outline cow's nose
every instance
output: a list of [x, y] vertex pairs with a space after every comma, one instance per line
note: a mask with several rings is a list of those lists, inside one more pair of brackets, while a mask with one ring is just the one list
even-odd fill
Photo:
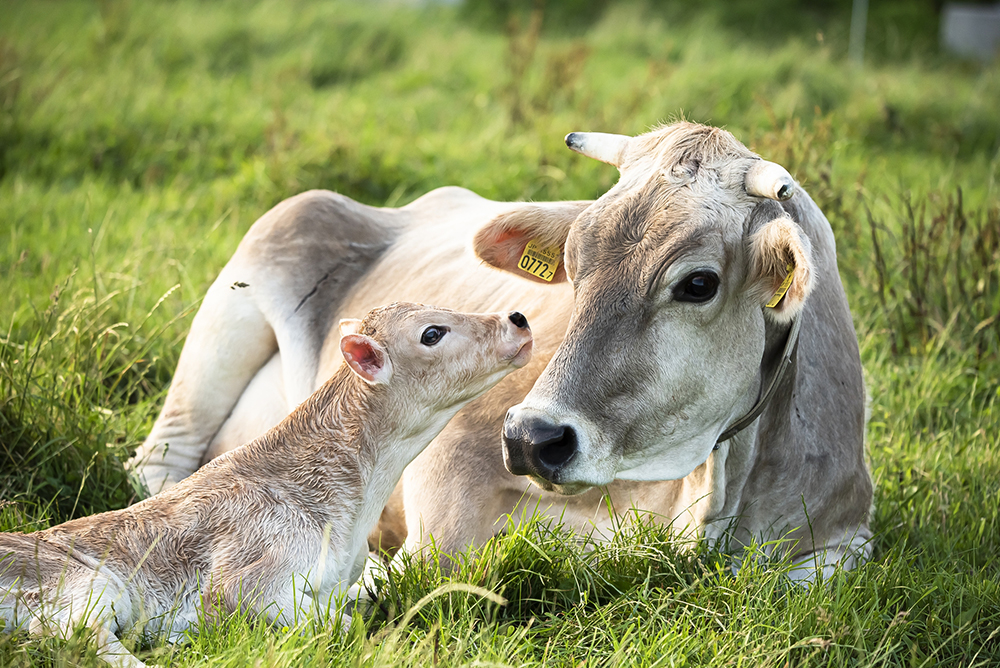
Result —
[[504, 424], [502, 439], [505, 466], [514, 475], [536, 475], [552, 482], [556, 482], [561, 469], [572, 460], [578, 449], [578, 440], [575, 430], [567, 425], [558, 425], [540, 417], [528, 417], [520, 418], [509, 412]]
[[524, 329], [528, 328], [528, 322], [524, 315], [516, 311], [509, 314], [509, 319], [517, 328]]

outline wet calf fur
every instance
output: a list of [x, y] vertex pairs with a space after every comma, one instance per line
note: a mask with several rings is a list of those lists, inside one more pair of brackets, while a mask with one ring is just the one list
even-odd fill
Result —
[[35, 634], [68, 635], [81, 624], [95, 629], [100, 656], [110, 663], [125, 666], [144, 665], [123, 647], [118, 636], [136, 627], [175, 641], [203, 615], [209, 617], [241, 610], [284, 625], [324, 611], [359, 577], [368, 549], [366, 540], [404, 469], [462, 407], [530, 360], [533, 339], [526, 321], [520, 313], [471, 315], [404, 302], [371, 311], [363, 320], [341, 321], [341, 348], [345, 361], [325, 384], [276, 427], [254, 441], [215, 460], [169, 490], [125, 509], [83, 518], [31, 534], [0, 534], [0, 619], [7, 630], [20, 629]]

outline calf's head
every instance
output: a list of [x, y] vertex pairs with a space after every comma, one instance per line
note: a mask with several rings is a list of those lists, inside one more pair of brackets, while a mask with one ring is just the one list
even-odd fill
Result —
[[[478, 256], [492, 265], [533, 279], [517, 266], [528, 241], [562, 249], [560, 266], [551, 281], [571, 280], [574, 288], [574, 309], [565, 338], [528, 396], [507, 413], [503, 431], [504, 462], [512, 473], [529, 475], [544, 488], [573, 493], [620, 478], [638, 480], [676, 479], [685, 476], [707, 459], [721, 433], [751, 407], [756, 397], [767, 320], [787, 323], [800, 311], [812, 285], [809, 239], [778, 203], [794, 195], [796, 184], [782, 167], [759, 159], [723, 129], [681, 122], [635, 137], [573, 132], [566, 141], [573, 150], [618, 166], [621, 180], [594, 204], [567, 209], [562, 216], [527, 208], [497, 217], [477, 232], [474, 244]], [[791, 273], [791, 286], [774, 307], [765, 307]]]
[[448, 412], [482, 394], [513, 370], [524, 366], [530, 360], [533, 339], [527, 321], [521, 313], [468, 314], [417, 304], [400, 302], [372, 310], [363, 320], [341, 320], [341, 353], [351, 370], [367, 383], [374, 386], [389, 386], [401, 412], [419, 415], [428, 412]]

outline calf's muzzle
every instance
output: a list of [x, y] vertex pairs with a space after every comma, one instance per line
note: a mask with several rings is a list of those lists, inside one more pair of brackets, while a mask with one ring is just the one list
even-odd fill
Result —
[[508, 317], [512, 324], [513, 324], [520, 329], [528, 329], [529, 327], [526, 317], [519, 312], [515, 311], [510, 313]]
[[502, 441], [505, 466], [513, 475], [534, 475], [555, 483], [559, 482], [560, 472], [576, 455], [578, 448], [578, 439], [575, 431], [571, 426], [556, 424], [542, 417], [532, 416], [519, 416], [509, 411], [504, 422]]

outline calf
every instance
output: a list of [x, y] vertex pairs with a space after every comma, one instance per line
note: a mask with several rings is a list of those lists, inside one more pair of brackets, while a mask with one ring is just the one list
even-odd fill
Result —
[[258, 439], [215, 460], [169, 490], [126, 509], [78, 519], [32, 534], [0, 534], [0, 619], [6, 628], [65, 636], [81, 624], [95, 629], [101, 657], [123, 667], [144, 665], [121, 645], [118, 635], [136, 626], [177, 641], [204, 613], [248, 612], [284, 624], [328, 606], [358, 578], [368, 551], [367, 538], [404, 469], [462, 407], [530, 360], [533, 337], [521, 313], [472, 315], [401, 302], [369, 312], [363, 321], [341, 320], [341, 350], [345, 361], [325, 384], [276, 427]]

